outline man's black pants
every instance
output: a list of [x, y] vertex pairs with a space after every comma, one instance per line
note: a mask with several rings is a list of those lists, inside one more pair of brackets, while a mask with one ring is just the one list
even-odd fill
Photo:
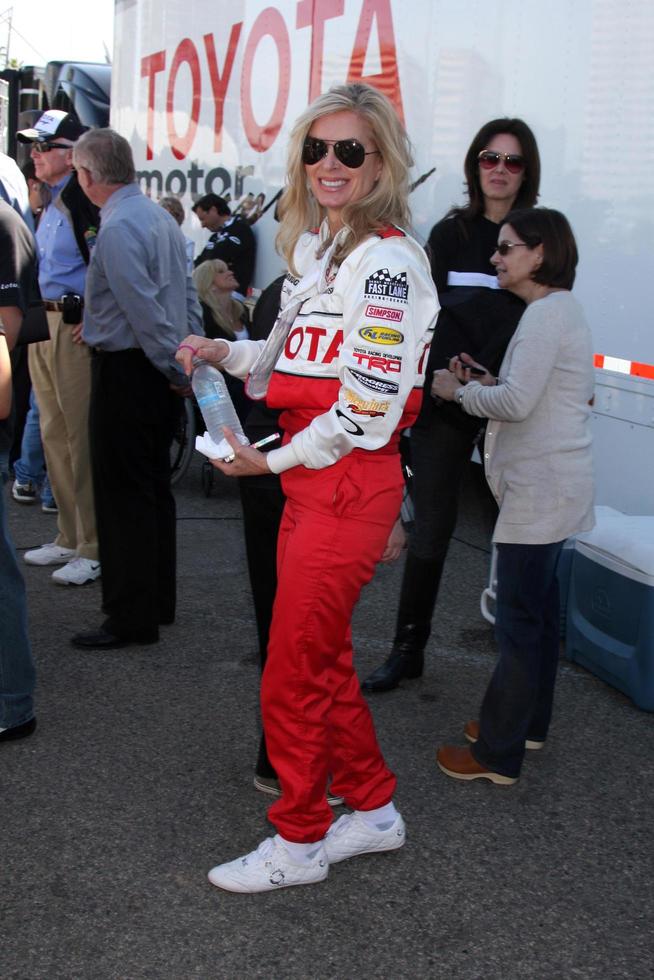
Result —
[[92, 361], [92, 389], [90, 411], [90, 441], [100, 559], [102, 571], [103, 609], [107, 616], [104, 628], [118, 636], [140, 640], [157, 640], [159, 624], [172, 622], [175, 614], [176, 586], [176, 526], [175, 501], [170, 489], [170, 447], [172, 436], [174, 400], [168, 381], [150, 362], [140, 349], [116, 352], [95, 352]]

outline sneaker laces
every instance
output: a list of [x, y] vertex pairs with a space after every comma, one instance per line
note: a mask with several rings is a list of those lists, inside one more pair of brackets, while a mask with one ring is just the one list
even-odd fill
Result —
[[353, 814], [346, 814], [342, 816], [335, 822], [331, 825], [327, 832], [327, 836], [331, 836], [335, 837], [341, 835], [347, 831], [353, 818]]
[[244, 856], [241, 860], [242, 866], [247, 866], [251, 859], [256, 858], [263, 860], [268, 859], [274, 848], [275, 842], [273, 838], [265, 838], [256, 849]]

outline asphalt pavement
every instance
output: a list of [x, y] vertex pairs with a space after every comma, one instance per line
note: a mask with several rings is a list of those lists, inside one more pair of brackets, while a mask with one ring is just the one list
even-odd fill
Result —
[[[580, 667], [561, 661], [554, 723], [545, 750], [529, 753], [519, 783], [510, 787], [450, 780], [435, 767], [435, 748], [446, 740], [463, 744], [462, 725], [475, 714], [495, 657], [492, 630], [479, 613], [479, 597], [488, 575], [488, 514], [474, 480], [468, 487], [443, 580], [424, 678], [370, 699], [382, 748], [399, 778], [396, 801], [408, 825], [407, 845], [395, 853], [362, 857], [333, 867], [325, 883], [254, 896], [224, 893], [206, 882], [208, 868], [252, 849], [273, 830], [266, 820], [267, 799], [251, 787], [258, 737], [256, 639], [245, 564], [240, 507], [234, 484], [218, 474], [210, 498], [203, 496], [197, 460], [178, 489], [179, 613], [157, 645], [102, 652], [78, 652], [68, 642], [73, 632], [100, 624], [100, 584], [66, 588], [50, 582], [50, 569], [26, 566], [31, 635], [38, 672], [37, 733], [0, 749], [0, 979], [5, 980], [208, 980], [264, 978], [271, 980], [482, 980], [637, 980], [654, 976], [652, 924], [654, 727], [652, 717]], [[381, 568], [363, 596], [354, 619], [357, 670], [363, 678], [390, 649], [402, 564]], [[12, 531], [19, 553], [55, 537], [55, 518], [8, 500]]]

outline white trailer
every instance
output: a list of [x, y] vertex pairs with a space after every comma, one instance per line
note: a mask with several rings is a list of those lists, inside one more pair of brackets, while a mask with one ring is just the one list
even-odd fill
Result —
[[[414, 229], [422, 239], [452, 204], [463, 200], [462, 161], [472, 136], [486, 120], [503, 115], [524, 117], [536, 134], [542, 158], [541, 203], [562, 210], [570, 219], [578, 240], [581, 259], [575, 292], [584, 306], [593, 331], [597, 387], [593, 418], [598, 501], [628, 513], [654, 514], [654, 326], [650, 294], [654, 281], [654, 76], [651, 65], [654, 42], [654, 6], [650, 0], [551, 0], [547, 5], [531, 0], [275, 0], [268, 4], [258, 0], [117, 0], [111, 123], [132, 142], [143, 189], [156, 197], [168, 192], [180, 196], [188, 208], [187, 231], [200, 241], [205, 237], [190, 210], [191, 201], [209, 191], [229, 195], [233, 203], [248, 194], [264, 194], [268, 205], [282, 186], [288, 132], [296, 116], [321, 91], [346, 80], [364, 80], [386, 91], [404, 120], [415, 147], [415, 180], [435, 169], [412, 193]], [[273, 245], [276, 228], [271, 206], [254, 226], [258, 241], [257, 286], [263, 286], [281, 270]]]

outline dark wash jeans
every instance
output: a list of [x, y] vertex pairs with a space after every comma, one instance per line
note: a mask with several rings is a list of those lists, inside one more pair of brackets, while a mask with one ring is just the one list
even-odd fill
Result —
[[481, 706], [479, 739], [472, 748], [473, 755], [480, 764], [503, 775], [518, 777], [523, 759], [525, 739], [545, 740], [550, 723], [559, 651], [559, 590], [555, 571], [564, 541], [544, 545], [497, 544], [497, 595], [495, 633], [499, 649], [499, 657]]

